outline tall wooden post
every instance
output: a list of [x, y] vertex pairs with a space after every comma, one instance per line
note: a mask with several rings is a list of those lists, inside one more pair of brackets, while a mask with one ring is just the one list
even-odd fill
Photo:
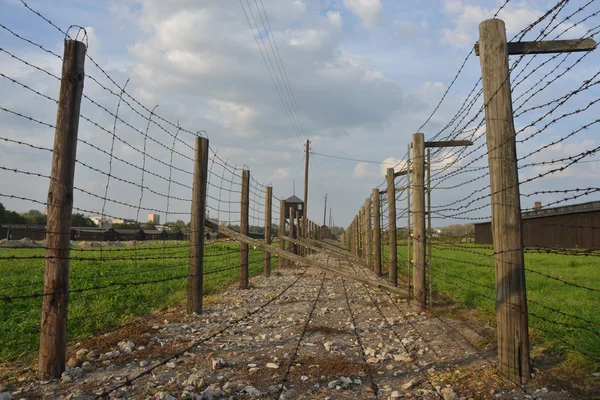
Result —
[[[300, 210], [296, 211], [296, 238], [300, 238], [302, 237], [302, 233], [301, 216], [302, 214]], [[303, 247], [299, 245], [297, 246], [296, 247], [296, 252], [295, 254], [299, 255], [303, 255]]]
[[304, 194], [304, 199], [302, 219], [302, 237], [308, 237], [307, 234], [308, 227], [307, 224], [308, 219], [307, 208], [308, 195], [309, 169], [309, 148], [310, 142], [307, 138], [306, 143], [306, 148], [305, 171]]
[[416, 133], [412, 135], [412, 204], [412, 210], [414, 226], [413, 241], [413, 258], [414, 262], [413, 277], [413, 282], [414, 298], [419, 308], [424, 309], [426, 305], [426, 282], [425, 259], [425, 242], [426, 238], [425, 225], [425, 211], [424, 158], [424, 135], [421, 133]]
[[[270, 245], [271, 243], [271, 231], [272, 209], [272, 187], [267, 185], [265, 196], [265, 219], [264, 238], [265, 244]], [[265, 277], [270, 277], [271, 271], [271, 253], [265, 250], [264, 255], [264, 273]]]
[[205, 138], [197, 137], [195, 147], [194, 174], [192, 190], [191, 223], [190, 221], [190, 254], [188, 278], [188, 299], [187, 310], [189, 314], [195, 313], [201, 315], [203, 308], [202, 300], [203, 290], [203, 266], [204, 248], [205, 220], [207, 185], [208, 169], [208, 161], [209, 141]]
[[360, 246], [359, 244], [360, 257], [365, 260], [365, 253], [364, 248], [365, 242], [364, 238], [365, 234], [365, 231], [364, 226], [365, 228], [364, 219], [364, 206], [362, 206], [359, 210], [359, 234]]
[[59, 95], [53, 152], [51, 175], [47, 200], [47, 227], [44, 272], [44, 295], [42, 301], [39, 363], [38, 371], [41, 379], [59, 378], [65, 370], [67, 325], [67, 316], [69, 293], [70, 245], [74, 179], [80, 108], [84, 79], [84, 65], [86, 46], [81, 42], [73, 40], [65, 40], [61, 83]]
[[428, 303], [431, 307], [433, 304], [433, 288], [432, 265], [432, 240], [433, 236], [432, 227], [431, 204], [431, 152], [429, 147], [427, 150], [427, 170], [426, 168], [427, 176], [427, 244], [427, 252], [428, 286]]
[[483, 21], [479, 26], [480, 39], [479, 46], [486, 121], [486, 135], [490, 176], [492, 216], [492, 232], [495, 256], [497, 333], [498, 347], [498, 363], [500, 371], [507, 376], [522, 383], [528, 380], [530, 372], [528, 326], [528, 317], [524, 263], [517, 159], [509, 71], [507, 44], [504, 21], [497, 19]]
[[[289, 235], [290, 238], [295, 239], [296, 237], [296, 233], [295, 224], [294, 219], [295, 221], [294, 210], [292, 206], [289, 211], [290, 226]], [[291, 253], [296, 254], [296, 247], [297, 247], [293, 242], [289, 242], [290, 250]]]
[[372, 249], [373, 245], [372, 240], [372, 234], [371, 211], [371, 202], [369, 198], [366, 201], [365, 213], [366, 223], [366, 242], [367, 244], [366, 248], [367, 264], [370, 269], [373, 270], [373, 266]]
[[396, 210], [395, 191], [394, 172], [394, 168], [387, 168], [387, 195], [388, 199], [389, 241], [390, 260], [389, 267], [389, 280], [394, 286], [398, 286], [397, 255]]
[[[244, 169], [242, 172], [241, 207], [240, 220], [240, 233], [245, 236], [248, 236], [249, 230], [249, 187], [250, 171]], [[240, 289], [247, 289], [249, 280], [248, 269], [249, 251], [247, 243], [240, 243], [240, 283], [239, 285]]]
[[374, 238], [373, 242], [374, 246], [374, 270], [378, 277], [382, 275], [381, 254], [381, 227], [380, 220], [381, 216], [380, 209], [380, 199], [379, 192], [377, 188], [372, 188], [373, 220], [373, 234]]
[[407, 184], [406, 188], [407, 202], [407, 290], [408, 294], [407, 299], [407, 303], [411, 305], [411, 271], [412, 263], [411, 240], [412, 236], [411, 229], [412, 229], [411, 222], [411, 174], [410, 172], [412, 167], [411, 154], [411, 145], [409, 143], [407, 153]]
[[[281, 250], [285, 250], [285, 240], [283, 239], [285, 236], [285, 226], [286, 222], [285, 209], [285, 200], [280, 200], [280, 215], [279, 238], [279, 245]], [[278, 267], [281, 268], [285, 267], [286, 261], [284, 257], [278, 257]]]

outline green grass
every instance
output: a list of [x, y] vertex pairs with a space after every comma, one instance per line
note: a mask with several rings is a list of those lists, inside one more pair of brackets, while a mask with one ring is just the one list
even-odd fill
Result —
[[[185, 301], [188, 269], [189, 244], [185, 242], [168, 242], [165, 246], [161, 243], [146, 243], [133, 247], [94, 249], [75, 249], [71, 251], [70, 274], [70, 293], [68, 313], [68, 340], [76, 340], [98, 331], [113, 328], [156, 309], [162, 309]], [[42, 298], [9, 299], [15, 296], [26, 296], [43, 292], [44, 249], [0, 249], [0, 312], [0, 360], [13, 360], [34, 355], [38, 349]], [[205, 246], [204, 279], [204, 295], [209, 294], [215, 290], [239, 279], [239, 243], [221, 242]], [[263, 253], [250, 247], [249, 258], [249, 273], [252, 277], [263, 272]]]
[[[600, 290], [600, 257], [554, 254], [526, 253], [525, 258], [526, 277], [531, 341], [535, 352], [551, 352], [565, 357], [571, 354], [581, 355], [594, 363], [594, 369], [600, 369], [600, 292], [575, 287], [537, 274], [539, 272], [578, 285]], [[482, 317], [490, 324], [495, 325], [495, 276], [493, 252], [489, 246], [461, 243], [454, 243], [449, 246], [437, 241], [434, 245], [432, 256], [433, 282], [434, 297], [443, 294], [462, 306], [480, 309]], [[407, 270], [407, 247], [402, 242], [398, 247], [399, 276], [406, 282]], [[383, 254], [386, 262], [389, 258], [389, 251], [386, 247]]]

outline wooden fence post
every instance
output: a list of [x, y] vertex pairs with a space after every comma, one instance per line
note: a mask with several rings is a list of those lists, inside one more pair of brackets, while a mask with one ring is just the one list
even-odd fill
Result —
[[366, 211], [365, 215], [366, 219], [366, 231], [367, 253], [367, 263], [368, 267], [372, 270], [374, 269], [373, 264], [372, 250], [373, 246], [372, 237], [372, 225], [371, 218], [372, 214], [371, 209], [371, 201], [369, 197], [366, 201], [366, 205], [365, 209]]
[[[271, 243], [271, 231], [272, 209], [272, 189], [271, 185], [266, 187], [265, 202], [265, 219], [264, 238], [265, 244], [270, 245]], [[265, 250], [264, 255], [264, 277], [270, 277], [271, 271], [271, 253]]]
[[407, 157], [407, 184], [406, 188], [407, 206], [407, 288], [408, 292], [407, 303], [411, 305], [411, 270], [412, 264], [411, 241], [412, 236], [411, 231], [411, 174], [410, 172], [412, 167], [411, 154], [411, 144], [408, 144]]
[[517, 159], [509, 72], [507, 43], [504, 21], [497, 19], [483, 21], [479, 26], [480, 39], [479, 44], [486, 122], [486, 135], [490, 176], [492, 219], [492, 232], [495, 257], [497, 334], [499, 370], [505, 375], [523, 384], [529, 379], [530, 369], [527, 302], [524, 263]]
[[203, 290], [203, 267], [204, 245], [205, 218], [208, 168], [208, 158], [209, 144], [206, 138], [197, 137], [195, 147], [194, 174], [193, 178], [191, 216], [190, 229], [190, 253], [188, 279], [188, 299], [187, 310], [189, 314], [195, 313], [201, 315], [203, 308], [202, 300]]
[[[285, 240], [283, 239], [285, 236], [285, 226], [286, 222], [285, 211], [285, 200], [280, 200], [280, 215], [279, 238], [279, 245], [281, 250], [285, 250]], [[286, 261], [283, 257], [279, 257], [278, 262], [278, 267], [281, 268], [285, 267]]]
[[358, 218], [359, 238], [359, 255], [363, 260], [365, 256], [364, 245], [364, 234], [365, 236], [364, 227], [364, 206], [362, 206], [359, 210]]
[[355, 255], [360, 258], [360, 238], [359, 219], [359, 215], [355, 216], [354, 224], [355, 226], [354, 230], [355, 238]]
[[[242, 170], [242, 177], [241, 199], [240, 228], [240, 233], [245, 236], [248, 236], [249, 230], [249, 190], [250, 170]], [[248, 289], [249, 277], [248, 271], [249, 249], [247, 243], [240, 243], [240, 283], [239, 285], [240, 289]]]
[[425, 226], [424, 159], [424, 135], [421, 133], [416, 133], [412, 135], [412, 176], [413, 180], [412, 185], [412, 210], [414, 226], [413, 243], [413, 288], [414, 298], [418, 306], [421, 310], [425, 308], [426, 304], [426, 283], [425, 260], [425, 243], [426, 237]]
[[59, 378], [65, 370], [67, 325], [67, 314], [69, 294], [70, 245], [74, 179], [80, 108], [84, 79], [84, 65], [86, 46], [81, 42], [73, 40], [65, 40], [61, 82], [58, 103], [51, 172], [47, 201], [47, 225], [44, 273], [44, 295], [42, 301], [40, 343], [38, 372], [41, 379]]
[[[289, 213], [289, 217], [290, 221], [289, 226], [290, 224], [289, 234], [290, 238], [295, 239], [296, 237], [295, 223], [294, 220], [295, 219], [294, 212], [293, 208], [290, 208]], [[291, 253], [296, 254], [296, 246], [293, 242], [289, 242], [290, 249]]]
[[433, 235], [432, 228], [431, 205], [431, 164], [430, 148], [427, 149], [427, 256], [428, 278], [428, 304], [433, 307], [433, 287], [432, 264], [432, 241]]
[[[301, 218], [302, 212], [298, 210], [297, 212], [296, 210], [296, 234], [295, 238], [301, 238], [302, 236], [302, 231]], [[296, 250], [295, 254], [299, 255], [303, 255], [303, 247], [299, 245], [298, 244], [295, 248]]]
[[376, 188], [372, 189], [373, 207], [373, 220], [374, 224], [373, 228], [374, 258], [374, 270], [378, 277], [382, 275], [381, 254], [381, 240], [380, 201], [379, 190]]
[[387, 168], [387, 186], [388, 208], [389, 232], [388, 236], [389, 240], [390, 261], [389, 264], [389, 280], [394, 286], [398, 286], [397, 267], [397, 255], [396, 220], [396, 210], [394, 172], [394, 168]]

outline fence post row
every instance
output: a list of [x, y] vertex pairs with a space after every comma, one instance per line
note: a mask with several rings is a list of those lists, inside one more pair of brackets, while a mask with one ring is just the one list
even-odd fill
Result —
[[398, 286], [397, 269], [397, 262], [396, 215], [395, 187], [394, 176], [394, 168], [388, 168], [386, 177], [387, 181], [388, 212], [389, 228], [388, 238], [389, 242], [390, 261], [389, 264], [389, 280], [394, 286]]
[[203, 265], [206, 198], [208, 167], [208, 161], [209, 141], [205, 138], [197, 137], [195, 145], [194, 176], [193, 175], [192, 198], [190, 230], [190, 253], [188, 277], [188, 299], [187, 310], [189, 314], [196, 313], [201, 315], [203, 308], [202, 300], [203, 290]]
[[73, 202], [74, 178], [80, 109], [84, 80], [84, 65], [86, 46], [81, 42], [73, 40], [65, 40], [61, 82], [58, 103], [50, 182], [47, 200], [47, 221], [46, 248], [44, 270], [44, 294], [42, 303], [39, 363], [38, 372], [41, 379], [59, 378], [65, 370], [67, 330], [67, 314], [69, 294], [69, 270], [71, 223]]
[[382, 275], [381, 254], [381, 240], [380, 209], [380, 199], [379, 192], [377, 188], [372, 188], [373, 220], [374, 224], [373, 229], [374, 257], [374, 263], [373, 268], [378, 277]]
[[507, 41], [504, 21], [497, 19], [483, 21], [479, 26], [480, 39], [479, 45], [486, 124], [486, 137], [488, 152], [492, 214], [492, 233], [494, 246], [496, 277], [496, 301], [498, 356], [498, 363], [500, 372], [522, 384], [527, 382], [530, 371], [527, 303], [526, 294], [518, 172], [508, 59]]
[[[272, 209], [272, 189], [271, 185], [266, 187], [265, 202], [265, 219], [264, 240], [265, 244], [270, 245], [271, 243], [271, 231]], [[265, 250], [264, 255], [264, 277], [270, 277], [271, 271], [271, 253]]]
[[[284, 241], [285, 233], [286, 218], [285, 213], [285, 200], [280, 200], [280, 218], [279, 241], [279, 246], [281, 250], [285, 250], [285, 239]], [[281, 268], [285, 267], [286, 261], [284, 257], [278, 257], [278, 267]]]
[[412, 135], [412, 176], [413, 180], [412, 184], [413, 214], [414, 229], [413, 240], [413, 292], [415, 300], [421, 310], [425, 308], [426, 296], [425, 249], [425, 211], [424, 158], [424, 135], [421, 133], [416, 133]]
[[[249, 230], [249, 192], [250, 170], [242, 170], [242, 177], [241, 200], [240, 225], [240, 233], [245, 236], [248, 236]], [[249, 276], [248, 271], [249, 249], [247, 243], [240, 243], [240, 283], [239, 285], [240, 289], [248, 289]]]

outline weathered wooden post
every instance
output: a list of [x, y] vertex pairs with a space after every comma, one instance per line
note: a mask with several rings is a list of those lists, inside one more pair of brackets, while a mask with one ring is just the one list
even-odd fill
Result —
[[[243, 170], [242, 173], [241, 206], [240, 220], [240, 233], [245, 236], [248, 236], [249, 230], [249, 188], [250, 170]], [[239, 285], [240, 289], [247, 289], [249, 280], [248, 269], [249, 251], [248, 244], [242, 242], [240, 245], [240, 283]]]
[[39, 363], [38, 371], [41, 379], [59, 378], [65, 370], [68, 302], [69, 296], [70, 245], [74, 179], [80, 107], [84, 81], [84, 65], [86, 46], [81, 42], [66, 39], [64, 49], [61, 84], [59, 93], [51, 173], [47, 201], [47, 225], [44, 273], [44, 295], [42, 301]]
[[429, 295], [428, 304], [433, 307], [433, 288], [432, 265], [432, 241], [433, 235], [432, 228], [431, 205], [431, 152], [429, 147], [427, 150], [427, 256], [428, 278], [428, 291]]
[[188, 305], [187, 310], [189, 314], [195, 313], [201, 315], [203, 308], [202, 298], [203, 292], [203, 273], [204, 239], [206, 202], [208, 169], [208, 161], [209, 141], [205, 138], [197, 137], [195, 147], [194, 174], [193, 178], [191, 216], [190, 229], [190, 253], [188, 279]]
[[483, 21], [479, 26], [480, 39], [479, 46], [485, 109], [492, 213], [492, 229], [496, 275], [496, 301], [498, 356], [498, 365], [501, 372], [520, 383], [526, 383], [530, 376], [530, 369], [527, 303], [524, 264], [518, 171], [509, 70], [507, 42], [504, 21], [497, 19]]
[[425, 225], [425, 201], [424, 168], [424, 134], [415, 132], [412, 137], [412, 210], [414, 227], [413, 240], [413, 282], [414, 298], [419, 308], [422, 310], [426, 307], [426, 284], [425, 261], [425, 242], [426, 238]]
[[[289, 213], [289, 217], [290, 223], [289, 222], [290, 227], [289, 232], [289, 237], [293, 239], [297, 238], [296, 237], [296, 233], [294, 219], [295, 219], [293, 207], [290, 207]], [[289, 250], [291, 253], [296, 254], [296, 247], [297, 247], [293, 242], [289, 242], [290, 249]]]
[[[279, 245], [281, 250], [285, 250], [285, 239], [284, 241], [285, 233], [285, 226], [286, 222], [285, 209], [285, 200], [280, 200], [280, 215], [279, 238]], [[278, 264], [279, 268], [285, 267], [286, 261], [284, 257], [278, 257]]]
[[372, 250], [373, 246], [372, 239], [372, 228], [371, 215], [372, 217], [371, 208], [371, 202], [369, 198], [366, 201], [365, 211], [366, 225], [366, 241], [367, 245], [366, 248], [367, 264], [370, 269], [373, 270], [373, 265]]
[[374, 270], [378, 277], [382, 275], [381, 252], [381, 224], [380, 217], [381, 219], [380, 206], [380, 199], [379, 192], [377, 188], [372, 188], [373, 220], [374, 225], [373, 228], [374, 257]]
[[[302, 234], [303, 234], [302, 230], [301, 219], [302, 212], [298, 210], [297, 212], [296, 210], [296, 234], [295, 238], [302, 238]], [[296, 252], [295, 254], [299, 255], [303, 255], [304, 251], [303, 246], [297, 245], [296, 248]]]
[[[265, 196], [265, 219], [264, 238], [265, 244], [270, 245], [271, 243], [271, 231], [272, 209], [272, 187], [267, 185]], [[264, 255], [264, 273], [265, 277], [270, 277], [271, 271], [271, 253], [265, 250]]]
[[412, 236], [411, 215], [411, 174], [410, 172], [412, 167], [411, 154], [411, 145], [409, 143], [407, 153], [407, 184], [406, 188], [407, 204], [407, 290], [408, 292], [407, 303], [411, 305], [411, 275], [412, 263], [411, 240]]
[[395, 193], [394, 170], [393, 168], [387, 168], [387, 186], [389, 230], [389, 249], [390, 253], [389, 272], [389, 280], [394, 286], [398, 286], [397, 267], [397, 249], [396, 226], [396, 208]]

